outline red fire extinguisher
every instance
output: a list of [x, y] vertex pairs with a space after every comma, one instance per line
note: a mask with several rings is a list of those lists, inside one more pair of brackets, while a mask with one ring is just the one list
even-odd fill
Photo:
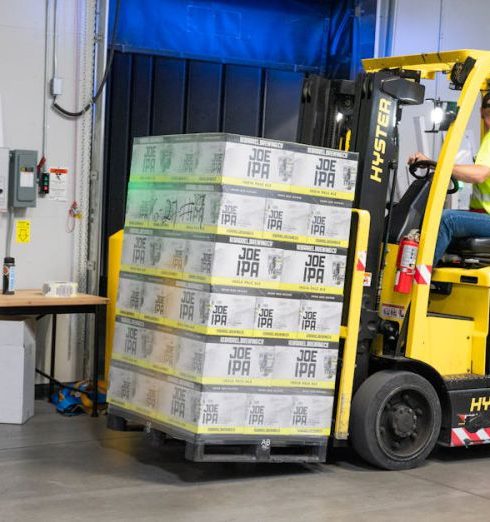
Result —
[[408, 294], [411, 290], [415, 274], [415, 269], [419, 243], [419, 232], [416, 230], [412, 230], [408, 235], [403, 238], [399, 245], [397, 260], [396, 264], [397, 270], [395, 280], [394, 290], [399, 293]]

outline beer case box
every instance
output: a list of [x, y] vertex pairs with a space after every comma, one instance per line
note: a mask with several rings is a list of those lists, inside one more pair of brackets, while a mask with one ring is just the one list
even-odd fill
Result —
[[182, 275], [188, 254], [188, 241], [182, 238], [166, 237], [160, 237], [152, 234], [153, 231], [145, 229], [130, 229], [124, 236], [122, 257], [120, 262], [124, 266], [132, 266], [134, 269], [141, 268], [144, 274], [146, 268], [157, 270], [161, 275]]
[[135, 399], [138, 383], [141, 374], [131, 367], [124, 369], [112, 364], [110, 370], [109, 379], [108, 400], [121, 406], [133, 405], [136, 404]]
[[256, 300], [255, 296], [249, 295], [240, 295], [211, 293], [210, 296], [209, 314], [206, 326], [218, 333], [220, 330], [239, 331], [246, 331], [250, 332], [254, 330], [255, 310], [255, 304]]
[[323, 192], [331, 190], [333, 194], [337, 192], [353, 199], [353, 193], [355, 188], [357, 169], [357, 161], [344, 152], [314, 147], [308, 147], [309, 154], [297, 154], [295, 157], [295, 163], [293, 171], [293, 176], [291, 181], [292, 185], [311, 187], [319, 191]]
[[330, 243], [337, 241], [342, 246], [347, 247], [350, 233], [351, 213], [351, 209], [346, 207], [342, 207], [319, 204], [311, 204], [310, 209], [309, 220], [307, 226], [306, 236], [317, 238], [328, 238]]
[[326, 335], [331, 336], [338, 335], [339, 327], [341, 323], [342, 309], [342, 302], [318, 299], [317, 300], [309, 299], [305, 299], [300, 302], [299, 321], [298, 331], [300, 332], [300, 337], [306, 337], [310, 334], [317, 334], [321, 337]]
[[291, 415], [289, 421], [289, 426], [293, 434], [301, 434], [310, 435], [314, 434], [329, 435], [332, 417], [333, 403], [333, 395], [317, 394], [319, 395], [302, 393], [304, 394], [291, 394]]
[[300, 192], [330, 195], [352, 201], [355, 185], [357, 166], [357, 154], [354, 153], [273, 140], [228, 134], [210, 134], [180, 135], [139, 138], [134, 139], [133, 154], [131, 169], [131, 181], [145, 181], [211, 182], [279, 190], [287, 192]]
[[125, 227], [140, 227], [156, 229], [165, 229], [187, 231], [203, 231], [208, 232], [215, 229], [220, 207], [221, 195], [219, 187], [202, 185], [171, 185], [159, 184], [155, 185], [143, 184], [133, 184], [129, 185]]
[[129, 185], [126, 219], [126, 227], [144, 227], [159, 229], [231, 234], [235, 231], [251, 237], [261, 237], [264, 224], [264, 217], [266, 198], [228, 191], [220, 185], [202, 185], [196, 184], [176, 185], [156, 184], [152, 185], [133, 183]]
[[120, 274], [119, 280], [117, 304], [117, 308], [126, 311], [124, 312], [140, 313], [145, 300], [147, 288], [145, 281], [141, 278], [131, 277], [131, 274]]
[[140, 412], [155, 418], [158, 418], [161, 411], [161, 405], [162, 399], [166, 394], [163, 389], [166, 384], [161, 380], [154, 377], [138, 373], [136, 379], [135, 391], [132, 403], [136, 410]]
[[306, 245], [296, 245], [296, 249], [292, 249], [284, 250], [284, 254], [282, 260], [282, 267], [281, 286], [287, 288], [291, 286], [298, 286], [306, 291], [342, 294], [345, 276], [346, 260], [346, 255], [343, 253], [337, 253], [337, 248], [329, 247]]
[[254, 329], [257, 335], [261, 333], [267, 335], [271, 332], [277, 332], [282, 334], [285, 332], [298, 332], [298, 326], [301, 303], [300, 299], [277, 298], [265, 296], [261, 297], [256, 297], [255, 314], [255, 322]]
[[293, 386], [315, 388], [333, 388], [336, 371], [337, 357], [337, 344], [324, 342], [285, 340], [279, 341], [271, 339], [218, 337], [194, 334], [153, 325], [127, 318], [118, 318], [116, 324], [113, 351], [113, 360], [122, 361], [169, 375], [204, 384], [224, 384], [250, 386]]
[[294, 150], [287, 150], [281, 142], [269, 140], [261, 142], [266, 146], [258, 145], [261, 141], [239, 137], [238, 142], [228, 141], [226, 145], [222, 173], [225, 181], [229, 178], [235, 178], [247, 181], [250, 185], [269, 188], [277, 187], [288, 192], [292, 180], [296, 154]]
[[[303, 387], [302, 386], [334, 389], [335, 379], [337, 368], [338, 348], [331, 348], [310, 346], [304, 343], [300, 346], [288, 345], [276, 345], [274, 352], [274, 360], [273, 369], [271, 377], [272, 382], [284, 383], [284, 385]], [[330, 343], [317, 343], [323, 345], [327, 345]]]
[[216, 230], [218, 233], [231, 234], [241, 233], [243, 235], [250, 236], [261, 237], [264, 225], [264, 216], [267, 198], [244, 193], [228, 192], [224, 187], [220, 199], [216, 219]]
[[202, 284], [169, 279], [162, 279], [123, 273], [120, 278], [118, 305], [118, 313], [124, 315], [174, 328], [181, 328], [194, 332], [213, 335], [235, 335], [257, 337], [303, 338], [307, 339], [336, 340], [341, 320], [342, 303], [341, 296], [313, 294], [299, 294], [249, 289], [220, 288]]
[[282, 389], [275, 390], [260, 388], [204, 387], [177, 378], [147, 374], [137, 368], [112, 366], [108, 396], [109, 403], [116, 406], [168, 425], [178, 427], [192, 434], [238, 434], [248, 435], [256, 433], [286, 435], [290, 434], [321, 435], [328, 435], [331, 420], [333, 396], [322, 391], [293, 391]]
[[239, 392], [227, 391], [226, 393], [220, 392], [204, 391], [200, 393], [200, 400], [199, 417], [196, 429], [197, 433], [217, 433], [224, 432], [240, 434], [244, 434], [245, 412], [247, 395]]
[[131, 173], [141, 175], [148, 180], [158, 179], [166, 174], [184, 175], [184, 179], [195, 173], [211, 176], [221, 172], [223, 162], [225, 143], [222, 139], [206, 139], [206, 134], [194, 134], [192, 135], [182, 135], [140, 138], [134, 140], [131, 168]]
[[206, 384], [256, 385], [272, 385], [271, 379], [274, 365], [274, 355], [275, 347], [271, 344], [252, 344], [252, 340], [243, 339], [234, 343], [224, 342], [210, 342], [205, 345], [204, 365], [202, 370], [202, 374], [198, 376], [199, 382]]
[[145, 298], [141, 307], [141, 313], [151, 321], [160, 320], [170, 326], [178, 326], [206, 333], [207, 329], [216, 330], [253, 330], [254, 326], [256, 297], [252, 295], [233, 293], [228, 294], [212, 292], [209, 286], [169, 279], [155, 280], [144, 282], [145, 288]]
[[215, 243], [212, 241], [207, 241], [195, 239], [189, 239], [187, 245], [187, 256], [183, 275], [186, 279], [198, 281], [209, 281], [209, 279], [213, 273], [213, 270], [215, 258]]
[[308, 226], [311, 219], [312, 206], [308, 202], [274, 198], [267, 198], [265, 208], [265, 214], [263, 222], [263, 229], [267, 236], [273, 239], [291, 239], [293, 240], [303, 238], [309, 235], [308, 230]]
[[146, 375], [136, 368], [127, 367], [123, 368], [113, 365], [110, 374], [110, 383], [108, 395], [109, 403], [132, 412], [141, 414], [148, 418], [186, 430], [192, 433], [243, 433], [243, 428], [245, 421], [246, 394], [232, 391], [226, 393], [209, 391], [205, 391], [198, 385], [172, 377]]
[[289, 427], [291, 415], [291, 410], [292, 400], [291, 395], [287, 394], [251, 393], [247, 394], [246, 415], [245, 424], [249, 433], [270, 433], [276, 431], [280, 432]]
[[[199, 310], [200, 305], [202, 307], [202, 301], [206, 299], [207, 294], [198, 290], [188, 289], [184, 294], [184, 290], [179, 284], [170, 284], [175, 280], [169, 280], [155, 281], [150, 278], [144, 282], [145, 290], [145, 297], [140, 310], [142, 317], [158, 321], [160, 319], [175, 323], [179, 320], [180, 310], [180, 303], [186, 299], [191, 299], [196, 303], [195, 310]], [[163, 284], [164, 281], [169, 284]]]
[[149, 328], [147, 324], [140, 321], [135, 321], [131, 319], [118, 317], [116, 321], [112, 353], [115, 360], [121, 360], [130, 362], [161, 371], [172, 373], [176, 367], [180, 349], [181, 336], [165, 331], [161, 331], [155, 327]]
[[168, 185], [162, 184], [133, 184], [129, 186], [127, 209], [126, 227], [148, 228], [154, 230], [173, 230], [202, 233], [207, 233], [292, 241], [299, 241], [326, 244], [336, 240], [344, 243], [348, 242], [351, 213], [350, 207], [335, 205], [335, 200], [323, 200], [306, 196], [298, 196], [276, 193], [266, 198], [264, 191], [258, 195], [251, 195], [252, 190], [216, 185], [180, 185]]
[[153, 237], [150, 230], [141, 230], [147, 234], [137, 234], [132, 227], [125, 236], [122, 260], [122, 270], [158, 277], [180, 279], [214, 285], [315, 292], [341, 294], [345, 277], [346, 257], [344, 248], [288, 243], [250, 238], [217, 236], [205, 236], [201, 241], [192, 234], [189, 239], [170, 237]]
[[219, 242], [215, 243], [215, 249], [212, 278], [246, 285], [248, 283], [253, 284], [257, 282], [269, 283], [270, 287], [279, 286], [281, 278], [283, 250], [279, 248], [274, 248], [272, 242], [243, 238], [229, 238], [230, 243]]

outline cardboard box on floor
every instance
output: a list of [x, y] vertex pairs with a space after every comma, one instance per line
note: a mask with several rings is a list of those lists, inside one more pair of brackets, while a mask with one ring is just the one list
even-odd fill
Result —
[[35, 375], [35, 322], [31, 319], [15, 319], [9, 318], [5, 320], [0, 319], [0, 423], [23, 424], [34, 415]]

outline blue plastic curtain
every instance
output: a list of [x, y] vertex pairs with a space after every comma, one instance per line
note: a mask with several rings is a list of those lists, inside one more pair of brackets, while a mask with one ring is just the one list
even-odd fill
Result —
[[[215, 62], [238, 63], [286, 69], [319, 72], [324, 70], [328, 44], [330, 4], [329, 0], [230, 0], [226, 1], [184, 0], [121, 0], [121, 10], [116, 42], [118, 48], [127, 51], [156, 52], [169, 56], [210, 60]], [[116, 0], [111, 0], [110, 28], [112, 28]]]

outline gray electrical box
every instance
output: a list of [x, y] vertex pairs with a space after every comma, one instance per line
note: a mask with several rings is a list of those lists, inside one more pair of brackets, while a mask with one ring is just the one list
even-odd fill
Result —
[[9, 168], [9, 163], [10, 159], [9, 154], [10, 152], [8, 148], [0, 147], [0, 212], [6, 212], [8, 209], [8, 190]]
[[9, 188], [8, 192], [9, 198], [9, 207], [17, 208], [36, 207], [37, 183], [37, 151], [21, 150], [10, 150], [9, 177]]

